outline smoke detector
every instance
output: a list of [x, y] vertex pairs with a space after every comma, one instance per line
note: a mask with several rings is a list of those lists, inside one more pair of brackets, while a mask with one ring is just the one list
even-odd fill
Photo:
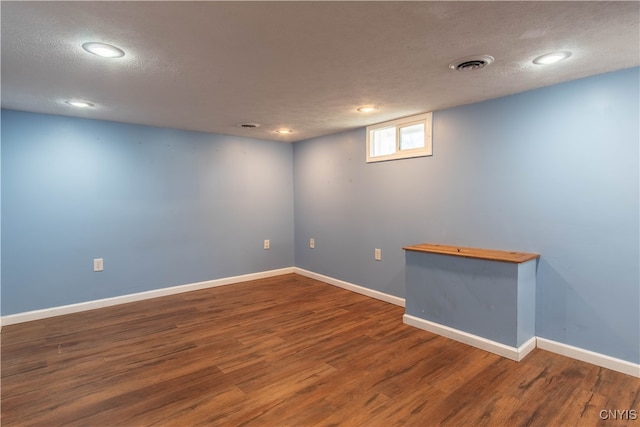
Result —
[[457, 60], [449, 64], [449, 68], [453, 70], [460, 71], [473, 71], [481, 69], [492, 63], [495, 59], [491, 56], [487, 55], [478, 55], [476, 56], [468, 57]]

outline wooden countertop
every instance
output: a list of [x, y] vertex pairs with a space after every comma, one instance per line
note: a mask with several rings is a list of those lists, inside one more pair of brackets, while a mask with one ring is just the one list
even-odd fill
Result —
[[499, 250], [476, 248], [425, 243], [411, 246], [407, 246], [403, 248], [405, 250], [419, 252], [430, 253], [480, 259], [513, 263], [523, 263], [540, 257], [540, 254]]

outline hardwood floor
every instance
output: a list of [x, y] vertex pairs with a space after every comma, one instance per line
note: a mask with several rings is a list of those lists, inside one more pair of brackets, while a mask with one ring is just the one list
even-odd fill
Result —
[[41, 425], [124, 426], [242, 426], [426, 426], [437, 425], [464, 426], [591, 426], [640, 426], [628, 411], [625, 420], [600, 420], [600, 410], [640, 410], [640, 379], [536, 349], [520, 364], [401, 323], [405, 309], [293, 274], [279, 277], [209, 289], [10, 326], [2, 328], [1, 416], [3, 426]]

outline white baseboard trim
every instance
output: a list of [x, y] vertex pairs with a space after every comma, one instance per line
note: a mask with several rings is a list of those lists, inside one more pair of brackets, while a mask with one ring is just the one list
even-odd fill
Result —
[[303, 276], [311, 278], [329, 284], [357, 293], [403, 307], [405, 307], [405, 299], [388, 294], [344, 281], [320, 274], [303, 269], [295, 267], [294, 272]]
[[580, 348], [543, 338], [537, 337], [537, 347], [541, 349], [579, 360], [629, 375], [640, 378], [640, 364], [637, 364]]
[[504, 357], [516, 361], [520, 361], [536, 347], [536, 338], [532, 337], [519, 347], [513, 347], [462, 331], [410, 315], [406, 314], [403, 317], [403, 322], [408, 325], [434, 333]]
[[294, 267], [279, 269], [200, 282], [164, 288], [137, 293], [102, 299], [32, 311], [3, 316], [0, 319], [0, 324], [4, 326], [52, 317], [107, 307], [115, 305], [138, 301], [176, 294], [238, 283], [287, 274], [294, 273]]

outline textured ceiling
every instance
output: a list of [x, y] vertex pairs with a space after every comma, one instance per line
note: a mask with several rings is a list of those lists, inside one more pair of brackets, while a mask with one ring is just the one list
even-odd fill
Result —
[[[640, 65], [640, 2], [172, 2], [1, 2], [2, 104], [3, 108], [287, 141], [295, 141], [419, 113], [490, 99], [578, 78]], [[457, 58], [486, 53], [495, 57], [493, 65], [475, 72], [450, 71], [448, 64]], [[86, 53], [80, 46], [86, 41], [101, 41], [121, 47], [127, 54], [121, 59], [105, 59]], [[530, 63], [539, 55], [560, 49], [573, 52], [570, 59], [548, 67]], [[83, 98], [97, 105], [91, 110], [77, 110], [63, 102], [70, 98]], [[376, 113], [365, 114], [354, 111], [361, 104], [375, 104], [381, 107]], [[238, 129], [238, 122], [259, 122], [259, 129]], [[272, 132], [281, 126], [295, 131], [286, 137]]]

